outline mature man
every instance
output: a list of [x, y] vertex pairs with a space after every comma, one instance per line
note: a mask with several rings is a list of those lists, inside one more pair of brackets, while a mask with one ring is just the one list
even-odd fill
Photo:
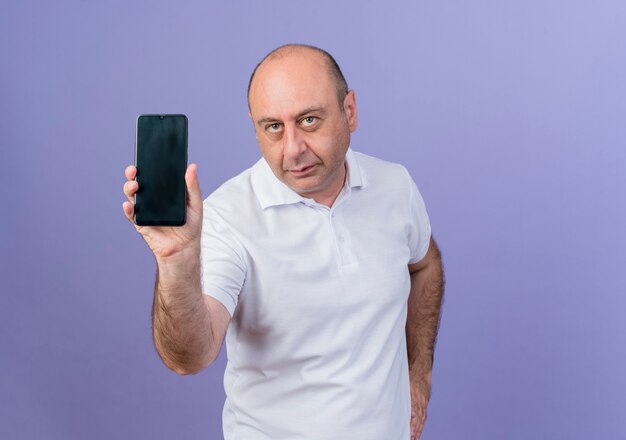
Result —
[[[443, 281], [440, 254], [430, 232], [430, 224], [421, 195], [404, 167], [354, 152], [349, 147], [351, 134], [357, 127], [356, 100], [332, 56], [311, 46], [289, 45], [274, 50], [255, 68], [248, 89], [249, 109], [263, 158], [202, 201], [195, 164], [190, 165], [185, 176], [189, 194], [187, 222], [183, 227], [136, 227], [156, 256], [157, 272], [153, 312], [153, 342], [165, 364], [179, 374], [196, 373], [215, 360], [225, 337], [228, 359], [224, 380], [227, 398], [222, 415], [225, 439], [367, 439], [378, 440], [418, 438], [423, 428], [430, 391], [434, 344], [440, 315]], [[123, 211], [132, 222], [136, 168], [127, 167]]]

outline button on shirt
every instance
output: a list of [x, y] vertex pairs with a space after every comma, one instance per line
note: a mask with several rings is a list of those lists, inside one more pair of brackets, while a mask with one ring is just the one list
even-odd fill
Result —
[[347, 173], [345, 185], [331, 208], [295, 193], [278, 179], [264, 159], [223, 185], [204, 201], [201, 260], [203, 292], [222, 302], [232, 316], [225, 339], [228, 360], [224, 378], [226, 400], [223, 411], [223, 427], [225, 440], [372, 439], [409, 439], [410, 393], [405, 328], [410, 280], [407, 265], [419, 261], [426, 254], [430, 239], [430, 226], [423, 199], [405, 167], [349, 150], [346, 155]]

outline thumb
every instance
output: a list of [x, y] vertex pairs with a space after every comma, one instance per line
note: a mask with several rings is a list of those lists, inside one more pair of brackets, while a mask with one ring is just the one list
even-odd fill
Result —
[[185, 175], [185, 179], [188, 193], [189, 203], [191, 208], [197, 210], [201, 210], [202, 206], [202, 197], [197, 175], [197, 164], [193, 163], [188, 166]]

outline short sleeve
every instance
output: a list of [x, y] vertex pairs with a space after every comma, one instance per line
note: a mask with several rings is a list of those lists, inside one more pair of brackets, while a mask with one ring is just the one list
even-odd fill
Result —
[[210, 204], [205, 200], [203, 210], [203, 220], [201, 240], [201, 274], [202, 292], [220, 301], [226, 308], [232, 317], [238, 301], [239, 294], [243, 286], [247, 271], [241, 249], [233, 232]]
[[409, 203], [409, 237], [410, 257], [409, 264], [413, 264], [419, 262], [426, 254], [429, 247], [431, 235], [431, 228], [424, 201], [415, 183], [407, 171], [407, 177], [409, 181], [410, 190]]

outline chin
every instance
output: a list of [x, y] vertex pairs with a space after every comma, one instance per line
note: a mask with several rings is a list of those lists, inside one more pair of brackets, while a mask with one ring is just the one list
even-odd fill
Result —
[[292, 190], [302, 195], [304, 195], [315, 192], [316, 188], [315, 187], [298, 185], [288, 185]]
[[304, 185], [292, 184], [288, 184], [288, 185], [292, 190], [301, 195], [306, 196], [309, 194], [315, 193], [319, 191], [320, 185]]

